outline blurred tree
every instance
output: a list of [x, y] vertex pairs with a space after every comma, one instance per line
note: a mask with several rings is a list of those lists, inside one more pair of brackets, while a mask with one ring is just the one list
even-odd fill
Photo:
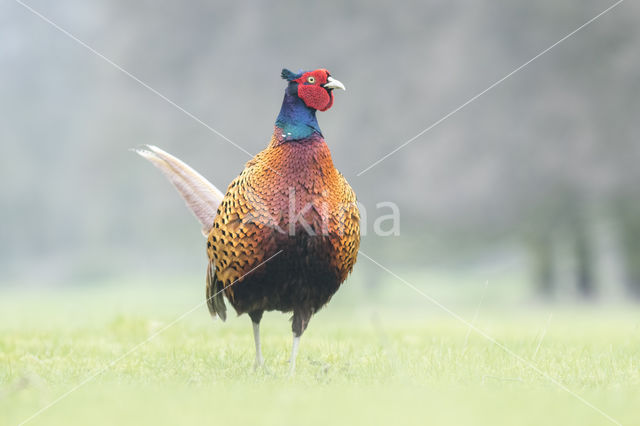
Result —
[[633, 199], [629, 193], [629, 197], [625, 197], [616, 201], [616, 212], [621, 236], [621, 240], [624, 251], [624, 258], [626, 269], [626, 283], [629, 295], [635, 299], [640, 299], [640, 201], [637, 195]]
[[[374, 257], [427, 267], [432, 262], [502, 256], [501, 247], [529, 255], [535, 290], [550, 297], [564, 284], [558, 273], [558, 244], [571, 247], [577, 292], [587, 297], [597, 296], [608, 283], [596, 281], [593, 222], [610, 209], [619, 226], [630, 292], [640, 294], [640, 215], [637, 200], [640, 119], [639, 3], [623, 3], [360, 177], [355, 174], [408, 140], [607, 7], [599, 0], [560, 2], [550, 0], [501, 2], [468, 0], [420, 2], [338, 1], [295, 3], [285, 1], [236, 3], [166, 0], [147, 2], [65, 0], [60, 6], [36, 5], [44, 14], [253, 154], [266, 145], [281, 99], [283, 86], [277, 82], [280, 67], [328, 67], [350, 90], [338, 98], [330, 116], [319, 117], [336, 164], [353, 185], [360, 200], [373, 212], [378, 201], [395, 201], [403, 209], [400, 238], [378, 238], [371, 232], [363, 241], [363, 249]], [[222, 187], [237, 175], [248, 156], [16, 4], [0, 5], [0, 111], [1, 115], [0, 200], [4, 220], [0, 245], [1, 280], [35, 273], [63, 282], [81, 270], [121, 275], [143, 270], [147, 274], [198, 270], [202, 261], [197, 225], [157, 175], [126, 150], [142, 143], [155, 143], [180, 156]], [[332, 9], [322, 37], [308, 30], [309, 18], [324, 16]]]

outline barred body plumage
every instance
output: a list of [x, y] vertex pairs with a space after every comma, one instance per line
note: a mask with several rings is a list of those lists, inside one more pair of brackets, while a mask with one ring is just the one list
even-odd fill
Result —
[[[207, 284], [209, 298], [224, 287], [224, 293], [238, 314], [249, 313], [253, 320], [260, 318], [263, 311], [276, 310], [293, 313], [293, 331], [302, 334], [311, 315], [327, 303], [353, 268], [359, 245], [359, 215], [354, 192], [343, 177], [334, 167], [328, 147], [322, 137], [315, 135], [306, 139], [287, 142], [278, 137], [280, 129], [276, 128], [270, 146], [248, 162], [244, 171], [231, 183], [219, 208], [207, 244], [212, 274]], [[221, 313], [220, 308], [222, 293], [209, 300], [209, 308], [212, 313]], [[251, 270], [278, 253], [273, 259], [256, 269]]]

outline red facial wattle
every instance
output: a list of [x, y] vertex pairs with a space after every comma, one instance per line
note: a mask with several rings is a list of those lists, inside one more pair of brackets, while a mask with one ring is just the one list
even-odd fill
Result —
[[314, 85], [298, 85], [298, 95], [308, 107], [321, 111], [326, 111], [333, 105], [333, 93], [322, 87]]
[[295, 80], [298, 84], [298, 97], [303, 100], [308, 107], [321, 111], [325, 111], [332, 107], [333, 101], [333, 95], [332, 90], [328, 90], [322, 86], [327, 83], [329, 74], [327, 70], [321, 69], [314, 71], [305, 73], [299, 78]]

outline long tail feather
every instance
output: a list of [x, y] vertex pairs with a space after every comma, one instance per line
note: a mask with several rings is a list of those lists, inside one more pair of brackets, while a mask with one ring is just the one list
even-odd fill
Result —
[[225, 195], [200, 174], [179, 159], [153, 145], [146, 145], [140, 148], [133, 149], [134, 152], [147, 159], [165, 175], [178, 191], [188, 207], [202, 225], [202, 233], [207, 236], [212, 227], [219, 206], [224, 196]]

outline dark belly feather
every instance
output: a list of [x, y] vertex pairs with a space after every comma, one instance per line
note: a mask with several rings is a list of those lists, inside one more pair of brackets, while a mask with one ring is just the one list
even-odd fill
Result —
[[340, 278], [332, 267], [329, 256], [330, 244], [324, 236], [309, 236], [305, 232], [297, 236], [291, 237], [287, 243], [280, 246], [281, 253], [265, 264], [263, 269], [255, 274], [248, 274], [234, 290], [231, 303], [238, 313], [263, 310], [267, 311], [276, 310], [289, 313], [295, 309], [301, 309], [315, 312], [328, 302], [340, 285]]

